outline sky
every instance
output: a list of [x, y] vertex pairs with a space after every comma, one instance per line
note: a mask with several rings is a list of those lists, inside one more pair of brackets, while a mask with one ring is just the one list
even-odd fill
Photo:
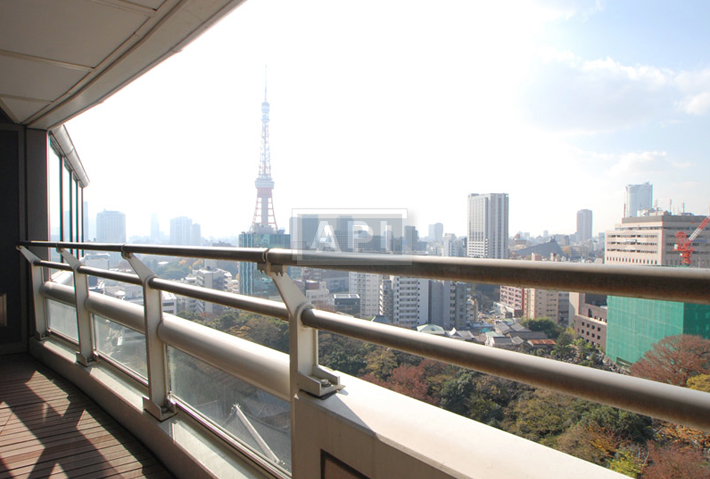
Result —
[[465, 236], [467, 195], [471, 193], [509, 193], [510, 232], [574, 234], [578, 209], [591, 209], [594, 215], [594, 234], [613, 228], [623, 215], [624, 185], [652, 182], [659, 207], [707, 215], [710, 202], [710, 28], [710, 2], [650, 0], [513, 0], [504, 2], [432, 1], [249, 0], [193, 43], [99, 105], [66, 124], [92, 183], [85, 191], [91, 218], [104, 208], [126, 213], [128, 235], [149, 235], [151, 213], [158, 214], [163, 232], [168, 233], [170, 217], [187, 216], [201, 224], [203, 237], [225, 238], [249, 229], [255, 208], [265, 70], [268, 64], [268, 100], [271, 106], [270, 132], [274, 206], [279, 227], [286, 227], [293, 208], [407, 208], [409, 221], [426, 237], [428, 224], [443, 222], [445, 232]]

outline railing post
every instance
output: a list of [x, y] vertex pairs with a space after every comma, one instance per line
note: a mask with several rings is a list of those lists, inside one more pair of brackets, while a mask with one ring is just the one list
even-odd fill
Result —
[[289, 312], [290, 389], [292, 398], [300, 389], [318, 397], [323, 398], [344, 387], [339, 383], [341, 378], [318, 364], [318, 331], [303, 324], [301, 320], [301, 315], [304, 310], [313, 307], [287, 274], [283, 273], [283, 267], [267, 264], [259, 264], [260, 269], [266, 272], [274, 282]]
[[90, 366], [92, 362], [95, 362], [93, 329], [90, 312], [86, 309], [85, 304], [88, 297], [88, 281], [86, 275], [79, 273], [78, 268], [82, 265], [79, 259], [69, 252], [61, 248], [56, 249], [72, 268], [73, 273], [75, 296], [75, 303], [77, 315], [79, 350], [76, 355], [77, 362], [86, 367]]
[[40, 293], [40, 289], [44, 282], [44, 268], [39, 266], [40, 258], [35, 255], [25, 247], [19, 246], [18, 248], [31, 265], [31, 274], [33, 298], [34, 307], [35, 325], [34, 337], [38, 340], [44, 340], [48, 335], [48, 328], [46, 310], [46, 299]]
[[162, 321], [162, 304], [161, 291], [153, 288], [149, 284], [150, 279], [156, 276], [154, 272], [131, 253], [123, 252], [122, 257], [127, 260], [142, 282], [144, 299], [145, 327], [145, 332], [148, 378], [148, 388], [149, 396], [143, 398], [143, 408], [159, 420], [162, 421], [176, 414], [175, 404], [170, 400], [169, 393], [166, 347], [158, 335], [158, 328]]

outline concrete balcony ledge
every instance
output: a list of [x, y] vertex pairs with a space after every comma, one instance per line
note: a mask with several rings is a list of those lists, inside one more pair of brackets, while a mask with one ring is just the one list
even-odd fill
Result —
[[[295, 401], [295, 426], [300, 437], [308, 437], [309, 441], [296, 442], [294, 455], [302, 459], [294, 462], [294, 477], [321, 477], [319, 469], [322, 459], [326, 465], [331, 456], [358, 472], [369, 479], [382, 479], [400, 477], [454, 478], [548, 479], [553, 478], [598, 479], [627, 477], [615, 472], [488, 426], [349, 376], [341, 375], [341, 381], [347, 387], [324, 401], [300, 392]], [[298, 469], [297, 464], [303, 465], [304, 469]]]

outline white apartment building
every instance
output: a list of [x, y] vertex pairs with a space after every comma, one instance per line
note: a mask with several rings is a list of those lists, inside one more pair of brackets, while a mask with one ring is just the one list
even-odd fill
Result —
[[412, 328], [429, 322], [429, 290], [430, 280], [421, 278], [414, 278], [391, 276], [392, 284], [392, 290], [393, 316], [391, 319], [393, 324], [401, 327]]
[[558, 291], [532, 288], [525, 288], [523, 315], [528, 318], [541, 318], [546, 317], [558, 321], [559, 309], [559, 295]]
[[[232, 279], [231, 273], [221, 269], [208, 266], [199, 270], [194, 273], [195, 283], [198, 286], [222, 291], [226, 291], [228, 285]], [[206, 313], [210, 315], [218, 315], [225, 311], [224, 306], [206, 301], [196, 300], [195, 307], [198, 314]]]
[[[692, 215], [672, 215], [665, 212], [653, 212], [647, 216], [623, 218], [620, 224], [615, 225], [615, 229], [605, 233], [605, 264], [612, 264], [664, 266], [678, 266], [682, 265], [680, 253], [675, 250], [677, 233], [682, 230], [688, 237], [692, 234], [705, 217]], [[693, 243], [695, 250], [691, 257], [691, 267], [710, 268], [710, 231], [706, 228], [696, 239]]]
[[329, 290], [325, 281], [319, 281], [307, 280], [305, 283], [305, 296], [309, 302], [317, 307], [333, 303]]
[[380, 310], [380, 284], [382, 277], [381, 275], [354, 272], [350, 272], [349, 281], [349, 293], [360, 295], [360, 316], [364, 318], [371, 318], [379, 314]]
[[468, 195], [468, 257], [479, 258], [490, 258], [507, 259], [509, 254], [508, 249], [509, 236], [508, 232], [509, 206], [508, 193], [475, 194]]

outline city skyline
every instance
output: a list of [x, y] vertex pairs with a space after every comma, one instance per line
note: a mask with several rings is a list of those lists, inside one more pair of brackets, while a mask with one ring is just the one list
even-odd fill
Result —
[[[710, 107], [710, 64], [705, 54], [708, 35], [697, 21], [709, 7], [701, 2], [671, 6], [658, 2], [641, 10], [639, 3], [580, 2], [563, 8], [546, 2], [520, 2], [512, 6], [475, 6], [453, 2], [432, 9], [423, 4], [369, 4], [364, 8], [321, 2], [296, 6], [284, 1], [247, 2], [178, 55], [93, 109], [72, 120], [68, 126], [92, 181], [86, 197], [95, 212], [104, 208], [126, 210], [129, 235], [147, 231], [152, 211], [166, 218], [186, 215], [201, 222], [205, 236], [224, 237], [248, 230], [253, 206], [253, 176], [259, 157], [259, 112], [265, 63], [269, 65], [273, 175], [277, 223], [285, 225], [292, 209], [320, 207], [408, 208], [410, 221], [424, 233], [428, 224], [443, 222], [446, 233], [464, 234], [466, 227], [465, 197], [475, 191], [507, 191], [511, 197], [510, 231], [543, 232], [574, 233], [576, 211], [586, 207], [594, 212], [595, 233], [613, 228], [623, 215], [625, 185], [652, 182], [659, 205], [704, 214], [709, 200], [700, 178], [708, 174], [706, 132]], [[156, 207], [143, 203], [144, 194], [129, 199], [128, 191], [152, 192]], [[139, 173], [117, 183], [116, 166]], [[120, 138], [122, 148], [106, 148]], [[395, 23], [398, 41], [390, 34]], [[250, 49], [232, 48], [247, 43]]]

